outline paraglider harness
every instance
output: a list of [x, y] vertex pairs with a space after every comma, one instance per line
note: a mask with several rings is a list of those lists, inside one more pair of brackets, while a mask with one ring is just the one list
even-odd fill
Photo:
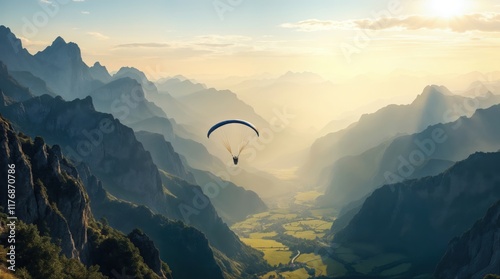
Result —
[[233, 161], [234, 165], [237, 165], [238, 163], [238, 158], [239, 160], [238, 156], [233, 156], [232, 159], [233, 157]]

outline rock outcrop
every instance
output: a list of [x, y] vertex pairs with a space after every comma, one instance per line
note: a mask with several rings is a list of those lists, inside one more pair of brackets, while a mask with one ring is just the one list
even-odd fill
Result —
[[474, 279], [481, 279], [490, 274], [500, 274], [500, 201], [499, 201], [491, 207], [483, 218], [475, 223], [473, 227], [461, 236], [453, 239], [449, 244], [446, 253], [438, 265], [435, 272], [435, 277], [443, 279], [463, 279], [467, 278]]
[[[20, 220], [26, 223], [35, 223], [43, 233], [49, 233], [54, 242], [60, 241], [63, 254], [70, 258], [81, 258], [84, 262], [86, 258], [85, 251], [87, 240], [87, 226], [91, 215], [88, 197], [82, 183], [77, 179], [78, 175], [76, 169], [63, 156], [59, 146], [48, 147], [41, 137], [37, 137], [34, 142], [29, 138], [23, 135], [18, 135], [4, 118], [0, 116], [0, 177], [7, 178], [8, 166], [13, 164], [16, 196], [15, 200], [16, 204], [15, 216]], [[2, 207], [7, 208], [7, 196], [3, 194], [0, 203]], [[7, 193], [7, 185], [2, 183], [1, 189], [2, 193]]]

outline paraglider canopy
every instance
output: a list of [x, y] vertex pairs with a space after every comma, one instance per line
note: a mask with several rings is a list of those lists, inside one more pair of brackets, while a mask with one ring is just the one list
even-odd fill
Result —
[[[247, 121], [239, 119], [232, 119], [228, 120], [225, 120], [215, 124], [209, 130], [207, 134], [208, 139], [213, 134], [218, 134], [217, 138], [222, 141], [223, 145], [232, 156], [233, 161], [234, 165], [238, 165], [239, 156], [244, 149], [248, 144], [251, 137], [256, 135], [259, 136], [259, 132], [257, 128], [251, 123]], [[233, 155], [233, 150], [235, 151]]]

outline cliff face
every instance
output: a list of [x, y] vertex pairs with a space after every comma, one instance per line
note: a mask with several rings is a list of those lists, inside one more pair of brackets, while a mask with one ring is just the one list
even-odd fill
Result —
[[[86, 259], [87, 225], [91, 215], [88, 198], [81, 182], [77, 180], [78, 175], [75, 169], [63, 156], [58, 146], [50, 147], [40, 138], [36, 138], [34, 142], [25, 136], [18, 135], [13, 131], [12, 127], [4, 118], [0, 116], [0, 177], [7, 177], [8, 164], [15, 164], [16, 210], [15, 215], [23, 222], [37, 224], [42, 232], [49, 232], [53, 240], [61, 239], [62, 253], [68, 257]], [[2, 195], [0, 206], [7, 208], [7, 195]], [[7, 184], [1, 184], [1, 193], [7, 193]]]
[[[167, 277], [191, 279], [206, 278], [207, 274], [211, 274], [209, 278], [219, 279], [223, 278], [221, 269], [215, 261], [213, 252], [205, 235], [194, 228], [185, 226], [182, 222], [174, 222], [159, 214], [155, 214], [143, 206], [137, 206], [110, 196], [103, 188], [101, 182], [91, 174], [88, 167], [83, 164], [78, 168], [92, 202], [92, 211], [97, 219], [105, 218], [111, 226], [123, 232], [132, 232], [128, 236], [139, 249], [147, 265], [158, 274], [158, 260], [155, 249], [159, 249], [159, 255], [163, 261], [167, 262], [171, 270], [171, 274], [166, 274]], [[135, 230], [137, 228], [144, 232], [147, 236]], [[149, 238], [154, 242], [153, 248]]]
[[163, 277], [166, 277], [162, 270], [162, 264], [159, 251], [154, 244], [154, 242], [145, 234], [142, 231], [135, 229], [128, 236], [132, 243], [139, 249], [140, 253], [143, 258], [145, 263], [157, 274]]
[[488, 274], [500, 274], [500, 200], [496, 204], [491, 207], [483, 218], [475, 223], [473, 227], [461, 236], [453, 239], [449, 244], [446, 253], [438, 265], [435, 272], [435, 277], [445, 279], [459, 279], [464, 278], [477, 279], [481, 279]]
[[439, 175], [381, 187], [368, 197], [360, 210], [346, 227], [335, 235], [334, 243], [351, 247], [360, 243], [375, 245], [381, 252], [396, 252], [405, 255], [412, 266], [408, 275], [415, 275], [433, 271], [435, 266], [446, 250], [447, 243], [454, 237], [462, 234], [484, 215], [490, 206], [500, 199], [500, 174], [497, 169], [500, 164], [500, 153], [476, 153]]

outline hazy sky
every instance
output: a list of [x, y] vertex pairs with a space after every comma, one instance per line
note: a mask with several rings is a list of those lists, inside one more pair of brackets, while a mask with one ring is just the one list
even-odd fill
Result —
[[252, 75], [266, 72], [276, 74], [288, 71], [312, 71], [331, 79], [371, 72], [388, 73], [400, 69], [441, 73], [495, 70], [500, 57], [500, 2], [491, 0], [389, 0], [209, 0], [16, 0], [0, 0], [0, 23], [9, 27], [22, 40], [25, 47], [32, 53], [47, 47], [58, 35], [81, 46], [84, 61], [91, 66], [97, 60], [113, 71], [124, 65], [138, 67], [152, 77], [180, 74], [195, 78], [215, 78], [233, 75]]

